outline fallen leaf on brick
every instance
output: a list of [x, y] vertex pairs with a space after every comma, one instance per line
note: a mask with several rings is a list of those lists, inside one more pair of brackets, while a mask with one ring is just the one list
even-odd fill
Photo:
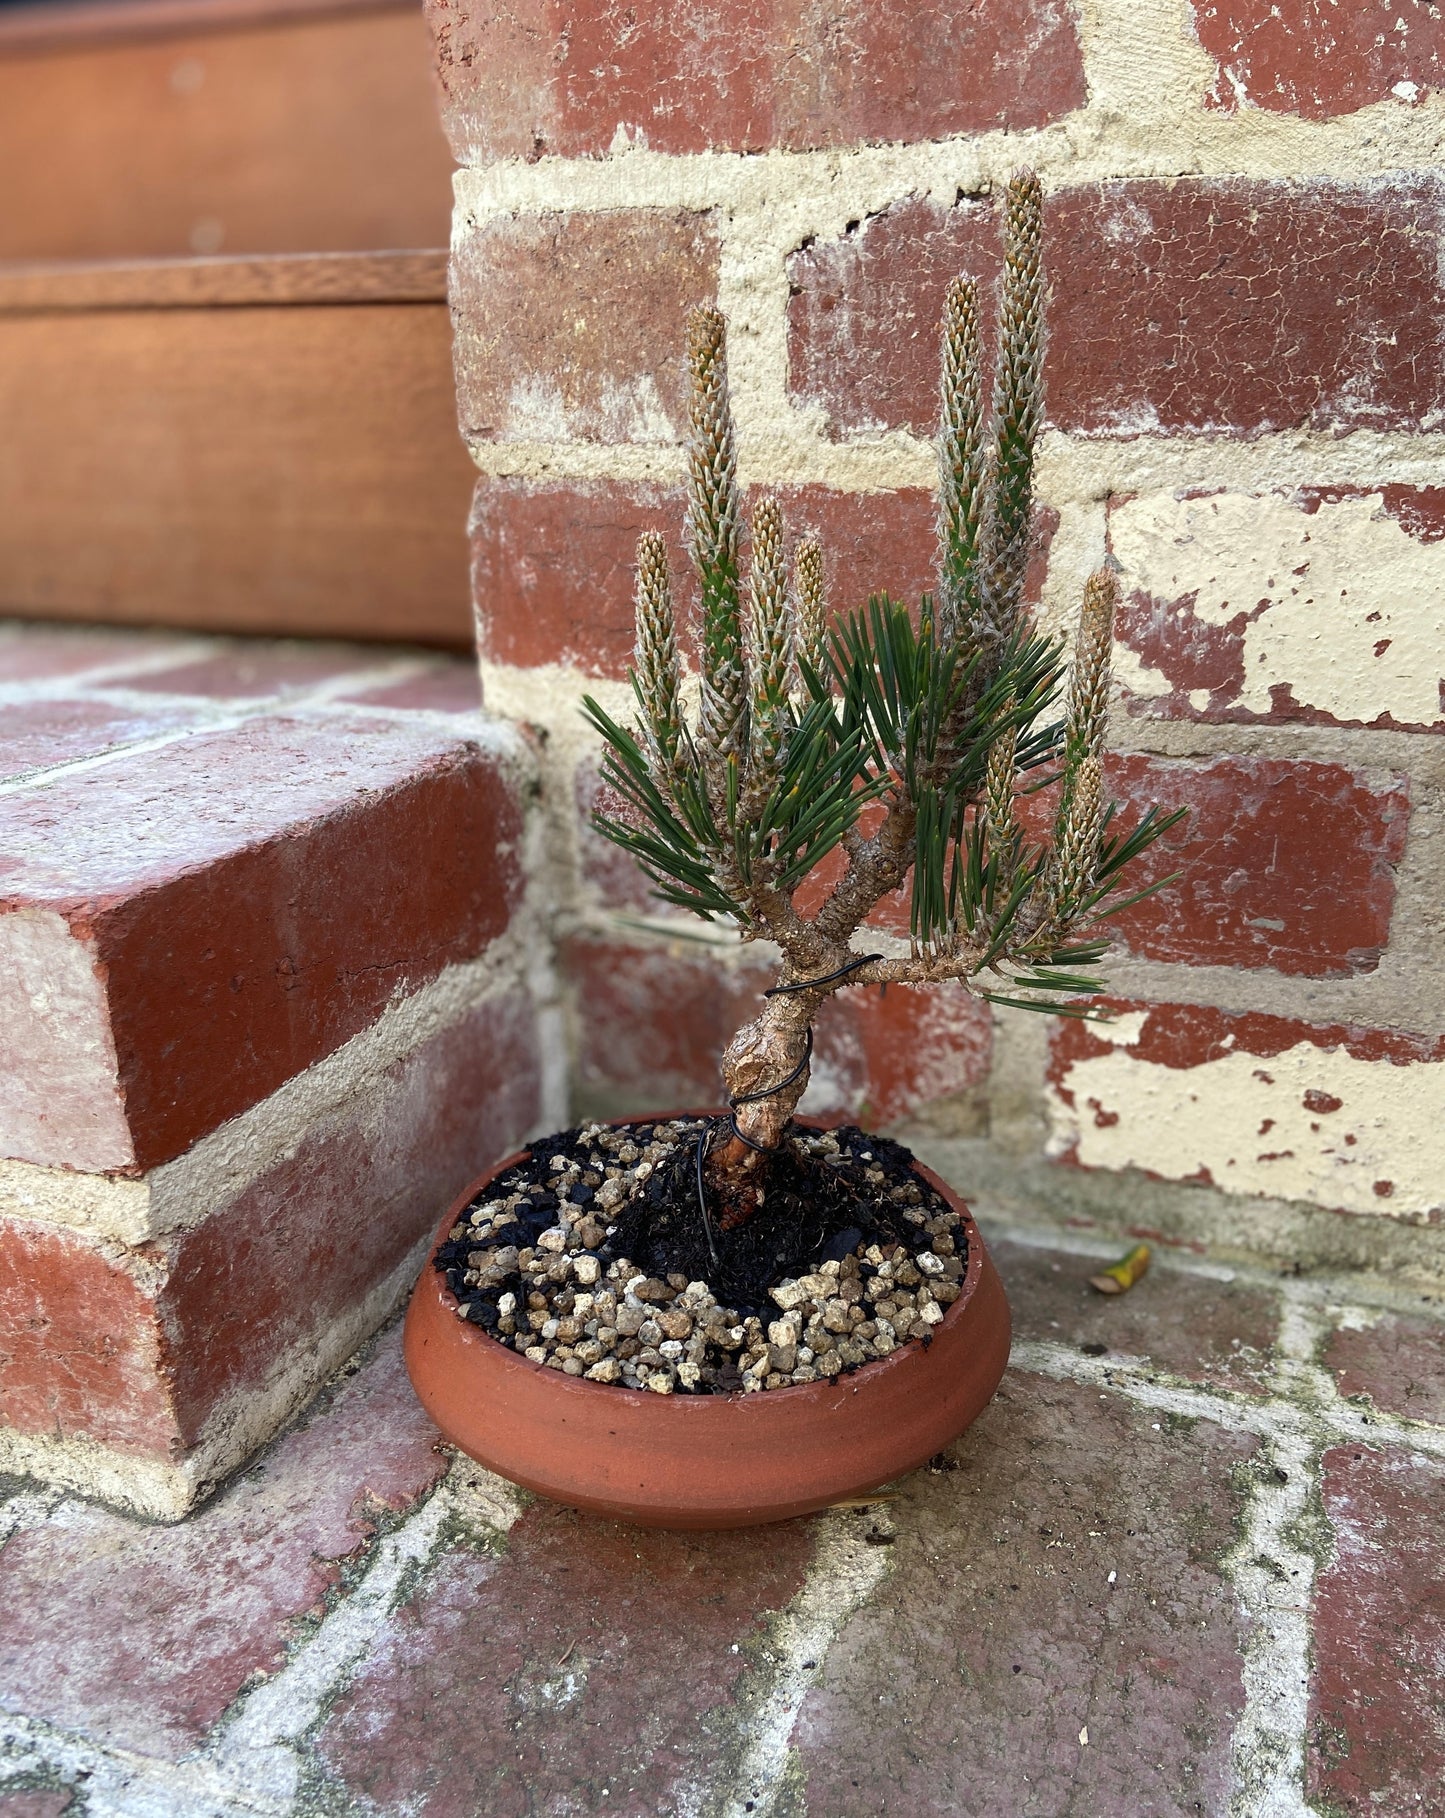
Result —
[[1089, 1283], [1096, 1291], [1108, 1295], [1117, 1295], [1127, 1292], [1141, 1279], [1148, 1269], [1151, 1253], [1148, 1245], [1141, 1243], [1131, 1248], [1119, 1261], [1100, 1273], [1089, 1278]]

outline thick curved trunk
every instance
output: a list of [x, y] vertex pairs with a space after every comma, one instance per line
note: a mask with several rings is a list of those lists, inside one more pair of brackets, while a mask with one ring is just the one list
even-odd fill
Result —
[[709, 1175], [721, 1201], [721, 1222], [726, 1229], [744, 1223], [754, 1210], [769, 1151], [775, 1150], [809, 1082], [808, 1035], [816, 1005], [809, 994], [787, 994], [767, 999], [762, 1013], [734, 1036], [723, 1056], [722, 1071], [729, 1098], [736, 1105], [736, 1123], [744, 1141], [733, 1135], [718, 1145], [710, 1160]]

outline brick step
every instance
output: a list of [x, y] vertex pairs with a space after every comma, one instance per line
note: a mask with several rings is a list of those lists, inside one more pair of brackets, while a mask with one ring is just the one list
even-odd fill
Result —
[[0, 418], [8, 426], [0, 451], [0, 611], [36, 617], [162, 624], [228, 631], [392, 638], [463, 647], [471, 642], [465, 525], [475, 475], [457, 433], [443, 251], [145, 262], [0, 271]]
[[0, 1461], [165, 1516], [177, 1514], [265, 1438], [398, 1302], [445, 1200], [539, 1120], [541, 1063], [535, 1010], [525, 982], [528, 917], [521, 870], [527, 759], [516, 734], [481, 719], [474, 666], [423, 651], [0, 626], [0, 1281]]

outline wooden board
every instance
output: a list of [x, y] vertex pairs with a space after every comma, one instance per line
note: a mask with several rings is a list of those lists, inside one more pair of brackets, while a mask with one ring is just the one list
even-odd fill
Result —
[[0, 267], [0, 315], [70, 311], [327, 303], [446, 302], [448, 254], [438, 250], [376, 254], [333, 254], [111, 262]]
[[0, 22], [0, 262], [375, 249], [444, 245], [449, 237], [452, 163], [438, 121], [427, 29], [418, 4], [340, 10], [273, 0], [271, 5], [112, 2], [105, 6], [24, 8]]
[[404, 0], [27, 0], [0, 9], [0, 53], [51, 48], [57, 45], [224, 29], [334, 14], [395, 10]]
[[[203, 307], [84, 307], [0, 312], [0, 614], [260, 632], [404, 639], [463, 647], [471, 642], [466, 526], [475, 473], [457, 434], [448, 310], [444, 303], [354, 300]], [[385, 260], [357, 275], [352, 295], [386, 287]], [[95, 274], [76, 274], [78, 286], [100, 284]]]

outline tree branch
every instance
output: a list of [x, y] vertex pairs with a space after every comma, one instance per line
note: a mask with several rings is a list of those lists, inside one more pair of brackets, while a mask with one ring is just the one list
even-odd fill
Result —
[[826, 946], [845, 946], [877, 902], [904, 884], [910, 865], [916, 822], [915, 808], [898, 792], [890, 802], [881, 825], [872, 836], [845, 847], [849, 860], [845, 874], [829, 895], [815, 918], [815, 927]]

